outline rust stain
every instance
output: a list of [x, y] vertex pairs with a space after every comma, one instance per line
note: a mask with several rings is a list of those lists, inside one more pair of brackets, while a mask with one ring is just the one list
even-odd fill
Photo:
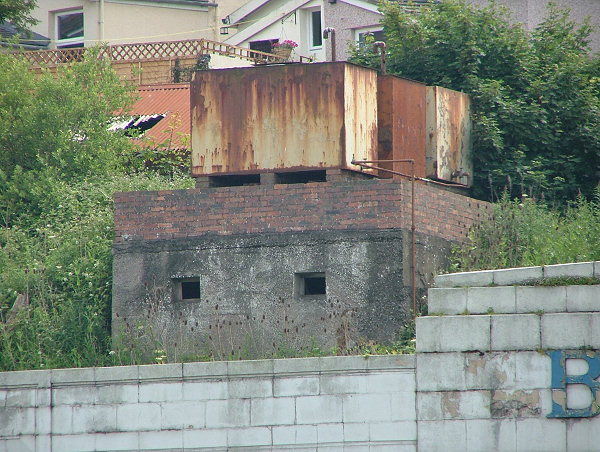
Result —
[[[338, 167], [355, 158], [374, 158], [376, 146], [376, 72], [341, 62], [305, 65], [287, 65], [252, 68], [241, 68], [199, 72], [192, 84], [192, 167], [205, 172], [192, 175], [215, 174], [221, 171], [234, 172], [271, 170], [295, 167], [304, 169]], [[354, 95], [353, 108], [347, 108], [349, 91]]]

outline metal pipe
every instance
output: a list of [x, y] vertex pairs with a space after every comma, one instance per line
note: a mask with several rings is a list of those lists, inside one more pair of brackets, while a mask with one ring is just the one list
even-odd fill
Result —
[[328, 39], [329, 34], [331, 34], [331, 41], [332, 57], [331, 61], [334, 62], [336, 61], [336, 43], [335, 38], [336, 32], [335, 28], [329, 27], [328, 27], [323, 30], [323, 37], [324, 39]]
[[[394, 171], [386, 168], [375, 166], [367, 165], [373, 163], [388, 163], [405, 162], [405, 160], [374, 160], [354, 161], [350, 162], [355, 165], [370, 169], [374, 169], [386, 172], [408, 178], [412, 177], [411, 175]], [[416, 180], [422, 181], [422, 182], [435, 184], [443, 186], [461, 188], [468, 188], [469, 186], [464, 184], [454, 183], [446, 183], [430, 179], [414, 176]], [[463, 175], [469, 177], [468, 173], [464, 173]]]
[[373, 44], [374, 48], [374, 51], [378, 53], [379, 53], [381, 62], [380, 61], [381, 69], [381, 75], [386, 75], [386, 46], [385, 42], [381, 41], [377, 41]]

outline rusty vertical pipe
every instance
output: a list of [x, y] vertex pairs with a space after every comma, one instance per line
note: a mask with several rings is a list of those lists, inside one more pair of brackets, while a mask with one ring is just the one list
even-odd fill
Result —
[[380, 41], [376, 41], [373, 45], [374, 45], [374, 48], [375, 52], [379, 53], [381, 62], [380, 61], [381, 71], [381, 75], [386, 75], [386, 46], [385, 42]]
[[411, 189], [411, 226], [412, 244], [411, 248], [412, 258], [412, 290], [413, 312], [413, 320], [415, 320], [417, 315], [416, 308], [416, 267], [415, 263], [416, 259], [415, 241], [415, 232], [416, 228], [415, 223], [415, 162], [413, 159], [411, 162], [412, 166]]
[[335, 36], [336, 32], [335, 28], [329, 27], [328, 27], [323, 30], [323, 38], [328, 39], [330, 33], [331, 35], [331, 41], [332, 57], [331, 61], [334, 62], [336, 61], [336, 45]]

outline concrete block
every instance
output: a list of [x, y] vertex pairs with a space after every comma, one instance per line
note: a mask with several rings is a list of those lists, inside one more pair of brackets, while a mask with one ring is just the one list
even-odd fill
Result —
[[203, 362], [183, 363], [183, 375], [184, 379], [200, 379], [208, 377], [220, 377], [225, 378], [227, 375], [227, 361], [216, 361], [214, 362]]
[[432, 392], [421, 392], [417, 393], [417, 411], [419, 420], [467, 419], [490, 418], [490, 392], [486, 390], [481, 391], [454, 391]]
[[262, 397], [271, 397], [273, 394], [273, 388], [272, 377], [266, 377], [243, 378], [236, 378], [228, 380], [228, 393], [230, 398], [239, 398]]
[[466, 421], [462, 420], [443, 420], [439, 421], [420, 421], [418, 427], [419, 431], [418, 440], [418, 450], [432, 452], [463, 451], [467, 450], [466, 433]]
[[465, 379], [465, 360], [463, 354], [454, 352], [456, 353], [417, 353], [416, 380], [418, 392], [419, 391], [466, 390]]
[[267, 360], [239, 361], [227, 361], [227, 371], [229, 376], [241, 377], [242, 376], [255, 376], [272, 375], [274, 367], [274, 360]]
[[319, 358], [320, 368], [321, 372], [342, 371], [366, 371], [368, 367], [368, 359], [362, 356], [331, 356], [327, 357], [323, 357]]
[[112, 432], [110, 433], [99, 433], [95, 434], [95, 438], [96, 450], [125, 451], [139, 450], [139, 432]]
[[344, 443], [357, 442], [364, 442], [369, 441], [370, 436], [369, 429], [369, 424], [365, 423], [352, 423], [344, 422], [343, 425]]
[[391, 393], [391, 421], [406, 420], [416, 420], [416, 409], [415, 390], [408, 392]]
[[300, 374], [313, 373], [317, 375], [320, 370], [320, 358], [313, 358], [278, 359], [273, 360], [273, 366], [274, 372], [277, 376], [291, 374]]
[[392, 420], [391, 411], [391, 397], [387, 394], [348, 394], [343, 396], [343, 418], [344, 422], [369, 422], [386, 421], [388, 422]]
[[416, 319], [417, 337], [416, 352], [439, 352], [468, 351], [477, 350], [486, 351], [490, 349], [490, 315], [477, 315], [475, 316], [446, 316], [420, 317]]
[[250, 427], [252, 428], [229, 429], [227, 432], [227, 443], [229, 447], [238, 447], [245, 446], [243, 447], [260, 446], [268, 446], [272, 444], [271, 431], [268, 427]]
[[475, 314], [496, 313], [512, 313], [516, 312], [516, 288], [513, 286], [500, 286], [498, 287], [472, 287], [467, 290], [467, 309], [470, 314]]
[[180, 401], [178, 402], [161, 404], [161, 429], [165, 430], [172, 429], [199, 429], [205, 427], [206, 409], [206, 402], [191, 401], [187, 402]]
[[117, 430], [116, 413], [116, 407], [107, 405], [94, 405], [90, 406], [73, 406], [72, 433], [77, 434], [100, 432], [109, 432]]
[[493, 277], [494, 271], [492, 270], [467, 272], [439, 275], [434, 277], [434, 286], [440, 288], [465, 287], [483, 287], [491, 285], [493, 282]]
[[201, 448], [205, 448], [220, 449], [218, 448], [226, 449], [227, 445], [227, 429], [202, 429], [200, 430], [183, 430], [183, 439], [184, 449]]
[[332, 424], [321, 424], [317, 425], [317, 437], [319, 445], [324, 445], [328, 443], [342, 443], [344, 439], [344, 428], [343, 424], [339, 423]]
[[367, 357], [367, 365], [369, 370], [373, 370], [396, 369], [400, 368], [415, 369], [415, 358], [414, 354], [406, 355], [372, 355]]
[[299, 445], [317, 444], [317, 425], [295, 425], [293, 426], [272, 426], [272, 441], [274, 446]]
[[[50, 446], [45, 449], [37, 448], [37, 437], [32, 435], [21, 435], [21, 436], [10, 438], [0, 437], [0, 452], [33, 452], [39, 450], [50, 450]], [[41, 447], [45, 444], [40, 444]]]
[[43, 387], [49, 387], [52, 373], [50, 370], [37, 370], [33, 371], [24, 371], [0, 372], [0, 387], [22, 386], [33, 385]]
[[250, 411], [250, 425], [255, 426], [284, 425], [294, 424], [295, 418], [295, 399], [292, 397], [282, 397], [280, 398], [256, 398], [251, 400]]
[[368, 393], [383, 393], [406, 392], [414, 392], [416, 387], [415, 374], [414, 370], [410, 369], [405, 372], [392, 372], [372, 373], [366, 376], [367, 390]]
[[51, 377], [54, 385], [66, 384], [85, 383], [94, 383], [95, 381], [94, 368], [72, 368], [70, 369], [55, 369], [51, 371], [52, 373]]
[[600, 443], [600, 418], [596, 417], [592, 418], [580, 418], [571, 422], [567, 423], [566, 430], [567, 445], [566, 450], [573, 451], [590, 451], [597, 450]]
[[491, 315], [491, 349], [496, 351], [511, 350], [536, 350], [540, 348], [541, 344], [540, 321], [540, 316], [535, 314], [501, 315]]
[[550, 265], [543, 266], [544, 277], [550, 278], [553, 277], [594, 277], [594, 262], [581, 262], [579, 263], [574, 263]]
[[600, 313], [558, 313], [554, 314], [545, 314], [541, 316], [541, 338], [542, 348], [547, 349], [562, 349], [588, 347], [592, 347], [592, 316], [600, 316]]
[[73, 407], [69, 405], [62, 405], [60, 406], [55, 406], [52, 410], [52, 434], [69, 434], [73, 433]]
[[466, 451], [471, 452], [493, 451], [512, 452], [517, 451], [516, 442], [516, 421], [513, 419], [495, 420], [483, 419], [476, 420], [475, 419], [466, 421], [466, 426], [467, 444]]
[[428, 312], [431, 314], [436, 313], [450, 315], [458, 315], [464, 313], [467, 308], [467, 288], [430, 288], [428, 291]]
[[6, 405], [6, 395], [7, 397], [8, 390], [4, 389], [0, 389], [0, 408], [4, 408]]
[[594, 277], [596, 278], [600, 278], [600, 261], [595, 261], [594, 264]]
[[543, 418], [535, 419], [518, 419], [516, 423], [516, 432], [517, 450], [525, 452], [535, 451], [566, 450], [566, 422], [556, 422], [556, 420]]
[[139, 378], [141, 383], [145, 380], [150, 380], [159, 379], [163, 380], [172, 379], [183, 379], [183, 369], [181, 363], [174, 363], [176, 364], [146, 365], [139, 366]]
[[227, 381], [213, 381], [208, 380], [204, 381], [183, 382], [183, 399], [196, 401], [207, 400], [213, 400], [226, 399], [228, 396], [228, 385]]
[[315, 395], [319, 393], [319, 377], [307, 376], [309, 377], [287, 377], [274, 379], [273, 384], [274, 397], [289, 396]]
[[464, 355], [465, 361], [465, 378], [466, 388], [471, 389], [486, 389], [511, 388], [515, 385], [516, 367], [516, 363], [514, 354], [505, 352], [492, 352], [487, 354], [473, 353], [468, 353]]
[[593, 349], [600, 349], [600, 320], [599, 316], [594, 313], [591, 317], [591, 333], [592, 331], [591, 345]]
[[108, 384], [97, 386], [97, 404], [111, 404], [134, 403], [138, 402], [138, 385], [137, 384]]
[[524, 390], [512, 389], [510, 390], [494, 390], [492, 395], [491, 406], [491, 416], [494, 418], [511, 418], [540, 417], [542, 410], [542, 401], [540, 395], [540, 390], [535, 389], [529, 390]]
[[183, 382], [167, 382], [165, 383], [140, 383], [139, 388], [139, 401], [143, 403], [148, 402], [179, 401], [183, 400]]
[[250, 400], [229, 399], [227, 400], [212, 400], [206, 402], [206, 428], [235, 427], [244, 427], [250, 425]]
[[[404, 442], [393, 444], [371, 444], [369, 447], [369, 452], [416, 452], [416, 442]], [[349, 451], [354, 451], [358, 452], [362, 451], [364, 446], [358, 446], [355, 448], [350, 448], [344, 447], [344, 452]]]
[[320, 396], [301, 396], [296, 399], [296, 422], [299, 424], [313, 424], [322, 423], [341, 422], [343, 418], [343, 411], [342, 398], [334, 395], [324, 395]]
[[55, 435], [52, 439], [52, 450], [58, 450], [62, 452], [84, 452], [96, 450], [95, 443], [95, 437], [91, 434], [82, 434], [80, 435]]
[[539, 279], [543, 277], [543, 268], [540, 266], [527, 267], [493, 270], [493, 283], [499, 286], [518, 285], [528, 281]]
[[50, 406], [50, 388], [48, 387], [39, 387], [36, 391], [36, 406], [40, 407], [49, 406]]
[[139, 366], [118, 366], [116, 367], [99, 367], [95, 369], [95, 380], [97, 383], [114, 382], [137, 382], [139, 375]]
[[575, 285], [566, 287], [567, 307], [567, 312], [589, 312], [600, 311], [600, 285]]
[[37, 389], [33, 388], [27, 389], [16, 388], [9, 391], [5, 394], [5, 406], [10, 407], [19, 407], [23, 408], [28, 407], [35, 407], [37, 404], [36, 397], [37, 393]]
[[553, 312], [566, 312], [566, 287], [562, 286], [549, 287], [541, 286], [521, 286], [516, 288], [517, 300], [517, 313], [531, 313], [542, 312], [546, 313]]
[[[45, 435], [38, 435], [34, 437], [35, 447], [34, 449], [30, 449], [30, 450], [34, 451], [50, 451], [51, 449], [51, 436], [49, 435], [43, 434]], [[9, 451], [13, 449], [8, 449]], [[17, 450], [19, 449], [14, 449]]]
[[139, 449], [142, 450], [157, 450], [155, 449], [171, 450], [179, 448], [183, 448], [183, 431], [147, 431], [139, 433]]
[[51, 432], [51, 418], [52, 414], [49, 406], [45, 407], [38, 407], [35, 411], [35, 419], [36, 433], [40, 435], [49, 435]]
[[12, 407], [8, 408], [4, 408], [0, 414], [0, 437], [8, 436], [33, 434], [36, 433], [35, 424], [35, 408], [29, 408]]
[[91, 384], [85, 384], [80, 386], [67, 386], [55, 387], [53, 390], [53, 402], [54, 406], [61, 405], [89, 405], [97, 403], [98, 398], [97, 395], [97, 387]]
[[516, 372], [515, 381], [515, 386], [523, 390], [536, 389], [542, 389], [549, 388], [551, 384], [551, 359], [546, 355], [541, 353], [525, 351], [515, 353]]
[[122, 431], [135, 431], [156, 430], [160, 430], [161, 420], [160, 405], [156, 403], [140, 403], [138, 404], [126, 404], [117, 406], [117, 424]]
[[398, 421], [396, 422], [379, 422], [369, 423], [370, 441], [413, 441], [417, 439], [417, 421]]
[[319, 381], [320, 394], [338, 394], [367, 393], [367, 379], [371, 377], [371, 376], [353, 374], [337, 375], [326, 374], [320, 376]]

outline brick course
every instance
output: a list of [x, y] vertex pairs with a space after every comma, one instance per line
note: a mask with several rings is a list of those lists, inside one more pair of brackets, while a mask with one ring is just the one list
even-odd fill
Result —
[[[115, 193], [115, 243], [133, 240], [159, 240], [201, 236], [210, 233], [224, 235], [251, 233], [275, 233], [305, 231], [344, 230], [411, 229], [411, 181], [373, 179], [361, 181], [333, 181], [290, 185], [225, 187], [182, 190]], [[437, 185], [416, 182], [415, 187], [415, 223], [417, 232], [453, 241], [464, 241], [470, 228], [485, 214], [489, 204], [445, 190]]]

